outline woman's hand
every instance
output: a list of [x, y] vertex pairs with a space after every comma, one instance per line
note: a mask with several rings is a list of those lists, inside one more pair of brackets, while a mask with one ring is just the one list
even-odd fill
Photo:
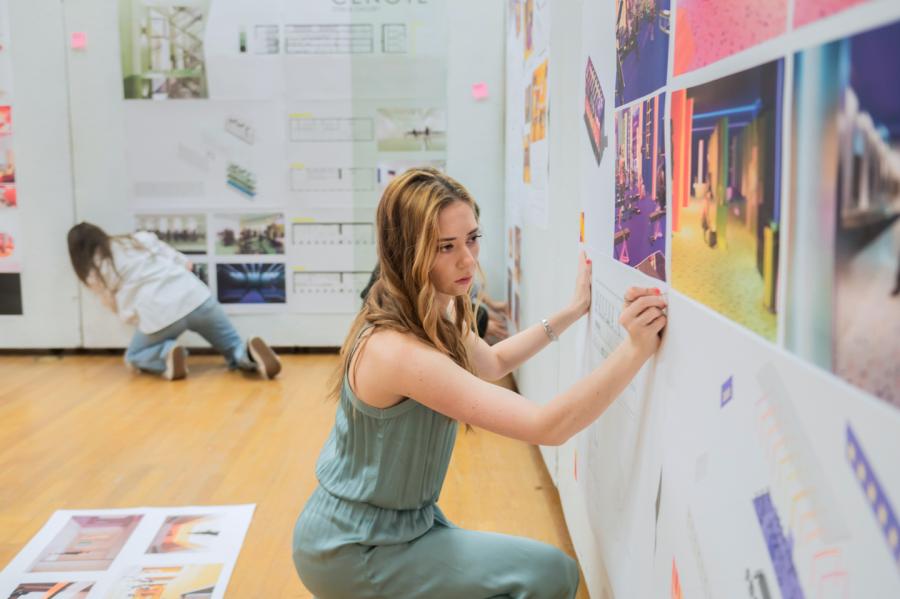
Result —
[[620, 324], [627, 330], [630, 341], [644, 359], [649, 358], [659, 347], [661, 340], [660, 334], [667, 322], [665, 310], [667, 305], [658, 288], [644, 288], [630, 287], [625, 294], [625, 304], [619, 320]]
[[578, 318], [587, 313], [590, 308], [591, 300], [592, 263], [584, 251], [580, 252], [578, 270], [574, 295], [572, 302], [572, 308]]

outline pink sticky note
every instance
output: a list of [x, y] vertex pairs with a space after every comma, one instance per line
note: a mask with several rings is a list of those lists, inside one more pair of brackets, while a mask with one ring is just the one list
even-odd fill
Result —
[[71, 35], [71, 48], [77, 50], [85, 49], [87, 44], [87, 37], [85, 32], [73, 32]]
[[476, 83], [472, 85], [472, 97], [476, 100], [480, 101], [485, 100], [489, 97], [488, 87], [486, 83], [480, 82], [482, 83]]

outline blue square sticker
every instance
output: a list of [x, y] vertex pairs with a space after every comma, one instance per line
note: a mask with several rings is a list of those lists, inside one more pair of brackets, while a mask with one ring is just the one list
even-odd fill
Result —
[[733, 396], [733, 376], [727, 379], [722, 385], [721, 390], [720, 407], [723, 407], [732, 400]]

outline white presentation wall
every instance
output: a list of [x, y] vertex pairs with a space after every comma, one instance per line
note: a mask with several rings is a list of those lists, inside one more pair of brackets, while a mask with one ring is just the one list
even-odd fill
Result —
[[[700, 0], [605, 1], [512, 0], [507, 11], [507, 275], [516, 326], [526, 327], [564, 306], [570, 297], [580, 248], [593, 258], [593, 303], [590, 315], [519, 373], [520, 390], [529, 398], [545, 402], [603, 361], [626, 334], [617, 323], [628, 286], [659, 287], [669, 300], [669, 326], [661, 349], [600, 419], [561, 448], [543, 448], [544, 456], [558, 487], [570, 530], [592, 597], [900, 597], [900, 480], [893, 462], [900, 449], [900, 349], [897, 345], [900, 265], [900, 4], [888, 1], [737, 0], [725, 4]], [[533, 150], [535, 109], [540, 109], [536, 56], [548, 58], [547, 155]], [[535, 210], [535, 181], [547, 183], [546, 212]]]
[[[65, 3], [68, 32], [88, 32], [88, 46], [70, 59], [77, 218], [94, 221], [110, 231], [148, 228], [189, 255], [242, 332], [261, 334], [274, 345], [339, 346], [375, 262], [373, 215], [380, 191], [396, 172], [414, 164], [433, 164], [446, 169], [447, 123], [445, 6], [440, 2], [360, 6], [326, 0], [310, 3], [221, 0], [103, 2], [78, 0]], [[91, 298], [84, 302], [84, 344], [89, 347], [125, 345], [130, 331]]]
[[[9, 0], [10, 16], [3, 1], [0, 97], [0, 189], [0, 347], [122, 347], [132, 331], [76, 285], [65, 250], [65, 231], [76, 222], [90, 220], [113, 234], [148, 229], [184, 253], [244, 334], [261, 334], [274, 346], [340, 346], [376, 260], [373, 220], [379, 195], [391, 177], [414, 165], [435, 166], [464, 182], [481, 203], [484, 229], [502, 231], [503, 89], [502, 2], [486, 8], [470, 1], [447, 4], [441, 0], [393, 2], [198, 0], [71, 0], [63, 3]], [[502, 240], [498, 234], [482, 255], [492, 295], [502, 297]]]
[[3, 0], [0, 4], [0, 332], [0, 347], [33, 348], [79, 346], [81, 337], [80, 324], [79, 291], [68, 260], [65, 236], [74, 219], [74, 212], [66, 82], [67, 76], [61, 4], [53, 0]]

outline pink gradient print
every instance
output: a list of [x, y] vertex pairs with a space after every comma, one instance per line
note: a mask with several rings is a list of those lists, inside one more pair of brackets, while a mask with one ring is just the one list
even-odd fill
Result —
[[[787, 25], [787, 0], [690, 0], [679, 0], [676, 12], [674, 74], [679, 75], [707, 65], [784, 33]], [[814, 3], [820, 0], [801, 0]]]
[[869, 0], [796, 0], [794, 19], [794, 26], [799, 27], [846, 9], [863, 3]]

